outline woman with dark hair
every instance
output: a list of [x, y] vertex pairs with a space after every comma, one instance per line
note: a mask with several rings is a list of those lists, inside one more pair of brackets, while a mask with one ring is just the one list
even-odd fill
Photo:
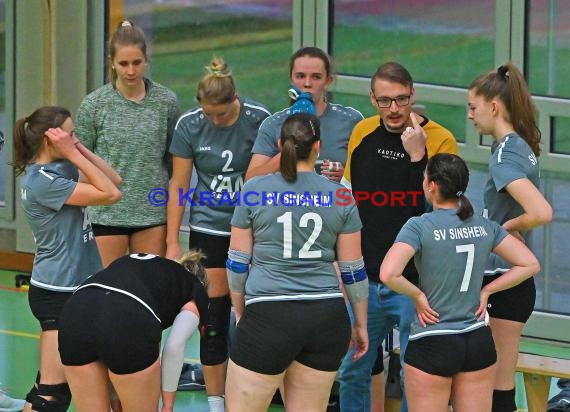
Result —
[[[454, 411], [488, 412], [491, 408], [496, 356], [492, 335], [485, 321], [488, 298], [495, 293], [514, 286], [538, 273], [540, 266], [536, 258], [525, 245], [494, 222], [483, 217], [474, 215], [472, 206], [465, 194], [469, 177], [467, 166], [460, 157], [450, 154], [437, 154], [428, 161], [424, 177], [423, 188], [427, 201], [433, 205], [433, 212], [412, 218], [404, 225], [382, 263], [380, 270], [380, 280], [396, 292], [410, 296], [414, 300], [417, 316], [412, 323], [409, 341], [404, 357], [404, 376], [407, 401], [410, 412], [447, 412], [450, 398]], [[483, 269], [492, 251], [513, 265], [505, 274], [482, 288]], [[415, 286], [401, 274], [412, 257], [419, 273], [419, 286]]]
[[[532, 229], [548, 223], [552, 220], [552, 208], [539, 190], [539, 162], [541, 133], [537, 126], [534, 105], [523, 74], [510, 62], [495, 70], [480, 76], [471, 83], [468, 94], [468, 116], [480, 134], [493, 136], [494, 140], [489, 161], [489, 177], [485, 189], [484, 198], [485, 216], [503, 226], [506, 230], [526, 243], [530, 238]], [[517, 409], [515, 402], [515, 372], [521, 333], [534, 308], [536, 293], [534, 279], [530, 278], [517, 286], [491, 297], [489, 304], [490, 324], [497, 350], [498, 364], [493, 397], [493, 412], [511, 412]], [[491, 255], [485, 270], [485, 284], [503, 276], [510, 266], [495, 255]]]
[[40, 363], [36, 383], [26, 397], [27, 403], [25, 410], [43, 411], [66, 410], [69, 405], [71, 397], [57, 348], [60, 313], [64, 304], [75, 290], [86, 278], [102, 268], [88, 215], [84, 206], [113, 204], [121, 198], [121, 193], [117, 187], [122, 180], [110, 166], [83, 146], [75, 136], [73, 123], [70, 112], [65, 108], [54, 106], [46, 106], [38, 109], [28, 116], [17, 120], [14, 129], [14, 165], [17, 175], [25, 172], [21, 182], [21, 203], [36, 244], [36, 250], [28, 297], [32, 312], [40, 324], [42, 331], [40, 335]]
[[[317, 172], [334, 181], [340, 182], [344, 172], [344, 166], [347, 156], [348, 140], [355, 125], [364, 118], [362, 114], [356, 109], [327, 101], [327, 92], [334, 79], [332, 60], [326, 52], [316, 47], [301, 47], [290, 57], [289, 74], [292, 85], [303, 95], [310, 94], [315, 105], [316, 115], [319, 119], [323, 133], [323, 149], [316, 162]], [[292, 112], [288, 107], [268, 117], [261, 125], [252, 151], [253, 155], [246, 176], [246, 180], [256, 176], [279, 171], [280, 157], [278, 144], [281, 128], [284, 122]]]
[[280, 384], [284, 386], [284, 404], [288, 410], [325, 411], [336, 372], [351, 342], [351, 325], [333, 262], [337, 260], [345, 290], [356, 317], [352, 337], [356, 348], [354, 358], [358, 359], [367, 351], [366, 318], [368, 283], [364, 269], [360, 247], [360, 221], [355, 205], [341, 205], [337, 193], [342, 186], [315, 173], [314, 165], [321, 147], [319, 120], [314, 115], [299, 113], [291, 115], [283, 124], [279, 144], [281, 149], [280, 172], [255, 178], [245, 184], [241, 193], [258, 194], [258, 201], [244, 202], [237, 206], [232, 219], [232, 231], [227, 266], [231, 294], [238, 321], [235, 337], [231, 346], [226, 387], [226, 405], [230, 411], [265, 411]]

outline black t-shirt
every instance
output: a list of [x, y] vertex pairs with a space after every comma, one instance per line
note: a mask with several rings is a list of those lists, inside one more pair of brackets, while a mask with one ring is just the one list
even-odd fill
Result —
[[[370, 193], [370, 200], [359, 201], [358, 210], [363, 224], [361, 241], [365, 266], [370, 280], [379, 282], [379, 271], [381, 263], [402, 227], [410, 217], [421, 215], [425, 212], [425, 199], [422, 188], [423, 173], [427, 163], [427, 153], [421, 161], [412, 163], [402, 144], [400, 133], [390, 133], [381, 123], [360, 122], [356, 127], [352, 136], [360, 134], [362, 138], [352, 152], [350, 162], [350, 174], [353, 194], [360, 192]], [[418, 273], [412, 261], [404, 269], [404, 276], [416, 285], [418, 281]], [[366, 130], [355, 130], [363, 126]]]
[[200, 314], [205, 313], [208, 300], [206, 291], [196, 276], [187, 270], [183, 266], [172, 260], [149, 254], [130, 254], [122, 257], [114, 261], [105, 269], [91, 276], [82, 284], [78, 290], [85, 287], [99, 287], [125, 294], [144, 306], [156, 316], [161, 323], [163, 330], [170, 327], [183, 305], [192, 300], [197, 304]]

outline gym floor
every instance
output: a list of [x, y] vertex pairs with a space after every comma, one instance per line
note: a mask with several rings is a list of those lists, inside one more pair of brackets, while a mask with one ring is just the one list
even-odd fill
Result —
[[[36, 320], [32, 315], [29, 308], [26, 288], [16, 288], [14, 278], [18, 272], [0, 270], [0, 388], [13, 398], [24, 398], [34, 381], [38, 365], [38, 349], [40, 328]], [[176, 401], [176, 411], [208, 412], [208, 406], [205, 391], [178, 391]], [[195, 363], [199, 361], [199, 348], [198, 337], [195, 333], [186, 348], [185, 362]], [[274, 412], [285, 410], [280, 406], [273, 406], [268, 410]], [[68, 411], [75, 412], [73, 405]]]
[[[27, 289], [15, 287], [14, 277], [19, 272], [0, 270], [0, 388], [6, 391], [8, 395], [14, 398], [23, 398], [28, 391], [35, 378], [38, 365], [38, 348], [40, 328], [36, 320], [32, 315], [28, 306]], [[208, 406], [205, 391], [181, 391], [177, 393], [176, 406], [176, 411], [208, 412]], [[185, 362], [196, 363], [199, 358], [199, 348], [198, 337], [195, 333], [186, 347]], [[522, 376], [517, 377], [517, 403], [522, 412], [526, 406], [522, 381]], [[524, 350], [533, 353], [540, 353], [545, 349], [534, 347], [538, 344], [523, 343]], [[552, 384], [550, 396], [557, 394], [556, 379], [552, 379]], [[272, 412], [283, 411], [283, 407], [279, 405], [272, 405], [268, 410]], [[558, 357], [569, 357], [569, 350], [562, 350]], [[73, 403], [70, 412], [76, 412]]]

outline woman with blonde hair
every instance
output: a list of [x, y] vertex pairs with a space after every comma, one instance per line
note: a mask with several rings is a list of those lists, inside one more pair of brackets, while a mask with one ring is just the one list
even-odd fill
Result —
[[123, 20], [109, 40], [109, 82], [86, 96], [79, 107], [76, 122], [76, 133], [85, 146], [103, 158], [119, 172], [123, 179], [123, 200], [111, 207], [94, 207], [89, 210], [92, 220], [95, 237], [104, 266], [128, 252], [132, 253], [143, 252], [164, 256], [166, 249], [166, 205], [148, 198], [155, 188], [165, 191], [168, 186], [169, 163], [168, 148], [174, 126], [179, 114], [177, 98], [173, 91], [147, 78], [145, 74], [149, 59], [147, 51], [147, 44], [142, 29], [129, 20]]
[[[189, 223], [190, 228], [189, 247], [199, 249], [205, 253], [204, 263], [209, 279], [209, 301], [207, 318], [203, 320], [205, 327], [200, 343], [200, 357], [203, 367], [210, 412], [224, 411], [224, 391], [231, 303], [225, 268], [230, 232], [230, 221], [251, 155], [251, 150], [260, 124], [270, 113], [263, 105], [238, 95], [230, 68], [222, 58], [214, 57], [206, 69], [206, 73], [198, 84], [196, 98], [201, 105], [184, 113], [177, 122], [170, 150], [173, 158], [173, 173], [169, 188], [169, 201], [167, 209], [167, 258], [175, 259], [180, 254], [179, 232], [186, 202], [191, 203]], [[196, 189], [188, 193], [192, 171], [195, 167], [198, 179]]]
[[59, 349], [65, 372], [78, 412], [99, 412], [109, 409], [109, 381], [115, 389], [124, 412], [157, 412], [160, 395], [161, 369], [159, 357], [160, 343], [163, 330], [171, 326], [183, 308], [198, 315], [207, 299], [205, 293], [206, 275], [200, 262], [202, 254], [191, 250], [177, 262], [154, 255], [138, 253], [124, 256], [116, 260], [103, 270], [93, 275], [82, 284], [68, 301], [62, 312], [59, 339]]

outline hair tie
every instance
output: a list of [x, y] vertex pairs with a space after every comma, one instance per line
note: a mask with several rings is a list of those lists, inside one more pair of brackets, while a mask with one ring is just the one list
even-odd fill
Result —
[[501, 65], [497, 70], [498, 74], [505, 79], [505, 80], [509, 78], [509, 74], [508, 67], [504, 65]]
[[317, 137], [316, 136], [316, 133], [315, 128], [311, 120], [309, 120], [309, 123], [311, 127], [313, 138]]
[[205, 66], [205, 68], [209, 74], [214, 76], [217, 77], [227, 77], [231, 76], [232, 72], [228, 68], [227, 64], [223, 64], [220, 68], [220, 66]]
[[121, 23], [121, 27], [132, 27], [132, 23], [131, 22], [127, 20], [123, 20]]
[[457, 191], [456, 194], [456, 196], [459, 198], [464, 195], [463, 191], [459, 190], [461, 191]]

